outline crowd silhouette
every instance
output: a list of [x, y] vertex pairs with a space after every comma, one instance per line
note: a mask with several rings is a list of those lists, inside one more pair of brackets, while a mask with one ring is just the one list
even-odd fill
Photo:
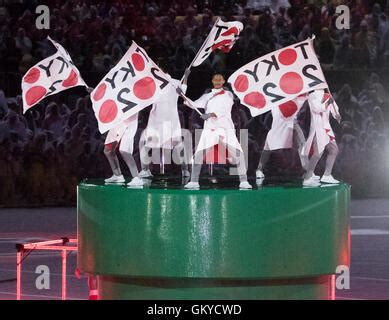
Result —
[[[188, 97], [197, 98], [210, 86], [210, 76], [216, 71], [229, 75], [241, 66], [262, 55], [315, 35], [315, 48], [344, 121], [339, 125], [333, 122], [340, 151], [333, 175], [352, 184], [354, 196], [383, 196], [387, 194], [389, 177], [386, 156], [389, 155], [387, 118], [389, 89], [389, 7], [385, 1], [350, 1], [321, 3], [289, 0], [209, 1], [91, 1], [48, 1], [51, 13], [51, 30], [36, 30], [35, 25], [35, 8], [41, 1], [0, 2], [0, 206], [75, 205], [77, 183], [84, 178], [102, 178], [110, 176], [110, 170], [103, 153], [104, 136], [99, 133], [88, 94], [83, 88], [76, 88], [48, 98], [23, 115], [20, 86], [21, 78], [33, 64], [53, 53], [54, 49], [46, 39], [48, 34], [68, 50], [88, 85], [95, 86], [101, 79], [121, 58], [133, 39], [145, 49], [151, 57], [175, 78], [181, 78], [212, 26], [215, 17], [220, 16], [224, 21], [239, 20], [246, 26], [240, 38], [229, 54], [215, 53], [199, 67], [194, 69], [189, 79]], [[266, 136], [272, 121], [270, 113], [252, 119], [247, 109], [237, 101], [232, 114], [236, 129], [249, 129], [249, 175], [254, 176]], [[303, 173], [296, 150], [281, 150], [274, 153], [265, 171], [272, 177], [298, 177]], [[182, 127], [191, 130], [202, 127], [202, 121], [197, 114], [181, 104], [179, 110]], [[335, 26], [337, 4], [347, 4], [351, 11], [351, 30], [338, 30]], [[299, 121], [306, 135], [309, 128], [309, 112], [306, 105], [299, 114]], [[149, 107], [140, 113], [138, 139], [147, 122]], [[179, 166], [169, 166], [167, 174], [180, 173]], [[139, 162], [138, 147], [134, 155]], [[158, 173], [159, 167], [154, 166], [153, 171]]]

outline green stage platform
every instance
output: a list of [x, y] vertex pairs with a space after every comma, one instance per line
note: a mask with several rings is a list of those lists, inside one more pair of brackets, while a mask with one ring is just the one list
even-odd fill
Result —
[[345, 184], [308, 188], [301, 187], [301, 182], [279, 185], [266, 185], [250, 191], [238, 191], [236, 182], [203, 180], [204, 189], [197, 191], [182, 190], [181, 180], [157, 179], [146, 189], [128, 189], [123, 186], [106, 186], [101, 181], [91, 180], [81, 183], [78, 188], [78, 237], [79, 241], [78, 266], [84, 272], [98, 276], [100, 299], [329, 299], [333, 290], [331, 283], [332, 276], [339, 265], [350, 265], [349, 214], [350, 187]]

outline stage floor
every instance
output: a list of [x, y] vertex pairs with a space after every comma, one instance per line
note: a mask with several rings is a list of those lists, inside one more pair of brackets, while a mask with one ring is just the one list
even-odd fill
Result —
[[[322, 184], [318, 187], [303, 187], [302, 185], [303, 179], [294, 178], [272, 177], [274, 178], [261, 180], [250, 179], [248, 180], [254, 190], [268, 190], [273, 188], [282, 189], [314, 188], [323, 188], [344, 185], [344, 182], [338, 185]], [[183, 187], [189, 182], [189, 178], [183, 178], [175, 176], [156, 176], [152, 178], [144, 179], [145, 184], [143, 189], [176, 190], [187, 190]], [[239, 181], [237, 176], [225, 176], [219, 177], [206, 176], [200, 178], [200, 190], [239, 190]], [[80, 185], [84, 185], [114, 187], [126, 187], [126, 184], [132, 180], [128, 179], [124, 184], [105, 184], [102, 179], [86, 179]]]
[[[357, 200], [353, 199], [350, 206], [352, 247], [351, 248], [351, 290], [337, 290], [337, 299], [389, 299], [389, 234], [389, 199], [371, 199]], [[22, 208], [18, 209], [0, 209], [0, 300], [12, 300], [16, 298], [16, 272], [15, 268], [16, 256], [15, 243], [26, 241], [55, 239], [65, 236], [72, 237], [76, 235], [76, 225], [77, 215], [76, 208], [41, 208], [27, 209]], [[34, 299], [45, 300], [60, 299], [60, 258], [52, 255], [36, 255], [32, 254], [26, 262], [23, 272], [24, 299]], [[68, 273], [68, 287], [70, 299], [87, 299], [88, 293], [86, 278], [84, 277], [79, 281], [74, 277], [77, 256], [72, 254], [69, 258]], [[52, 272], [52, 278], [50, 290], [37, 290], [34, 285], [36, 277], [35, 268], [39, 265], [49, 265]]]

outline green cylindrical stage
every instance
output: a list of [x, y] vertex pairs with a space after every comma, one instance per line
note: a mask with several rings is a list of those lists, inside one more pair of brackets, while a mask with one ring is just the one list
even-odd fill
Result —
[[211, 187], [198, 191], [184, 190], [180, 187], [167, 187], [161, 182], [144, 189], [128, 189], [123, 186], [107, 186], [98, 181], [86, 181], [78, 186], [78, 266], [82, 271], [98, 276], [100, 299], [329, 299], [332, 291], [331, 278], [338, 265], [349, 265], [349, 221], [348, 210], [350, 195], [350, 187], [344, 184], [303, 189], [300, 185], [266, 186], [251, 191], [232, 189], [218, 189]]

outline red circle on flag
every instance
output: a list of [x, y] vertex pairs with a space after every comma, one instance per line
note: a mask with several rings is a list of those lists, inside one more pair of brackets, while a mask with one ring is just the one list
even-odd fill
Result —
[[36, 68], [32, 68], [24, 78], [24, 81], [30, 84], [32, 84], [38, 81], [40, 77], [40, 70]]
[[63, 81], [62, 85], [67, 88], [70, 87], [77, 85], [78, 81], [78, 77], [77, 73], [73, 70], [72, 70], [68, 78], [67, 79]]
[[294, 72], [288, 72], [283, 75], [280, 80], [280, 86], [283, 91], [288, 94], [296, 94], [300, 92], [303, 88], [304, 87], [304, 83], [302, 78], [298, 73]]
[[155, 93], [156, 89], [156, 85], [154, 79], [150, 77], [146, 77], [137, 81], [134, 85], [134, 86], [133, 90], [136, 97], [140, 99], [145, 100], [150, 99]]
[[115, 101], [111, 100], [106, 100], [102, 105], [99, 111], [99, 118], [100, 122], [105, 123], [109, 123], [113, 121], [116, 117], [118, 112], [118, 109], [116, 104]]
[[288, 118], [294, 115], [298, 109], [298, 108], [295, 102], [291, 101], [289, 101], [287, 102], [280, 105], [279, 104], [279, 108], [284, 117]]
[[264, 96], [264, 95], [258, 92], [253, 92], [248, 94], [244, 97], [244, 103], [245, 103], [253, 107], [260, 109], [266, 106], [266, 100]]
[[234, 88], [235, 86], [236, 91], [240, 92], [244, 92], [248, 89], [249, 83], [248, 79], [246, 75], [239, 75], [236, 79], [234, 83]]
[[281, 64], [285, 65], [289, 65], [293, 64], [296, 60], [297, 58], [297, 54], [295, 50], [293, 49], [287, 49], [285, 50], [284, 50], [280, 53], [278, 58]]
[[106, 90], [107, 87], [105, 83], [103, 83], [99, 85], [93, 97], [94, 100], [97, 101], [101, 100], [104, 97]]
[[31, 106], [38, 102], [39, 101], [46, 95], [47, 91], [44, 87], [40, 86], [36, 86], [31, 88], [27, 91], [25, 98], [28, 105]]
[[145, 64], [143, 59], [141, 55], [136, 53], [132, 54], [132, 61], [137, 71], [143, 71], [145, 67]]

